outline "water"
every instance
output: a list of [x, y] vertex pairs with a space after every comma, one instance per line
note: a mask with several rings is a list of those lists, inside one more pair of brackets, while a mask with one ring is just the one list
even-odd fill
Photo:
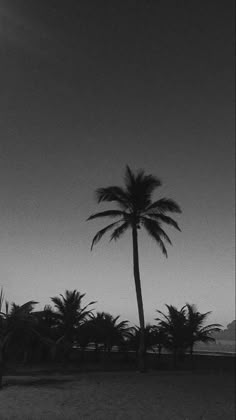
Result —
[[211, 353], [212, 354], [217, 353], [234, 354], [235, 356], [236, 350], [236, 342], [233, 340], [217, 339], [215, 343], [197, 343], [194, 349], [197, 352]]

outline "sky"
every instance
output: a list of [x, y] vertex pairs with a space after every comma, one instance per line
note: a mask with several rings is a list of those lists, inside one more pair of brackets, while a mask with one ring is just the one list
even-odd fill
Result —
[[0, 283], [8, 300], [20, 303], [33, 299], [39, 302], [38, 309], [50, 303], [50, 297], [75, 289], [85, 294], [84, 304], [92, 300], [97, 301], [96, 310], [109, 312], [133, 323], [138, 323], [137, 307], [132, 269], [131, 231], [114, 243], [105, 238], [90, 252], [90, 244], [95, 233], [106, 224], [105, 220], [85, 221], [91, 213], [113, 207], [96, 203], [94, 191], [100, 186], [121, 185], [127, 163], [133, 170], [142, 169], [162, 179], [163, 184], [152, 198], [169, 197], [175, 199], [182, 208], [182, 214], [175, 216], [183, 232], [165, 228], [173, 242], [166, 259], [153, 241], [143, 232], [139, 236], [141, 280], [146, 321], [153, 322], [157, 309], [165, 311], [165, 303], [181, 307], [187, 302], [196, 304], [200, 312], [212, 311], [209, 321], [227, 324], [235, 318], [234, 242], [235, 211], [234, 190], [234, 13], [232, 1], [206, 0], [195, 1], [153, 0], [100, 1], [50, 0], [0, 0], [0, 49], [1, 53], [0, 82]]

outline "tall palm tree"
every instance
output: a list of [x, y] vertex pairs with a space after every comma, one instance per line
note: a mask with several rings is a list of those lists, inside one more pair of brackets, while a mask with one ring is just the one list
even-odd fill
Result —
[[164, 242], [171, 244], [170, 239], [162, 227], [163, 223], [174, 227], [179, 230], [178, 223], [165, 213], [182, 212], [179, 206], [174, 200], [167, 198], [161, 198], [156, 201], [152, 201], [152, 195], [155, 189], [161, 186], [161, 180], [152, 175], [148, 175], [141, 169], [135, 174], [127, 165], [125, 175], [125, 187], [113, 186], [103, 188], [99, 188], [96, 192], [96, 196], [98, 203], [103, 202], [114, 202], [118, 205], [118, 209], [104, 211], [91, 215], [87, 220], [103, 217], [110, 217], [118, 219], [99, 231], [93, 238], [91, 249], [103, 236], [107, 232], [112, 230], [111, 239], [117, 240], [129, 227], [132, 231], [133, 253], [133, 268], [136, 292], [138, 308], [140, 328], [139, 365], [140, 371], [144, 371], [145, 331], [145, 325], [139, 266], [138, 235], [138, 229], [144, 227], [147, 232], [156, 242], [160, 247], [164, 255], [167, 257], [167, 250]]
[[3, 305], [5, 297], [4, 294], [3, 289], [1, 286], [0, 293], [0, 388], [2, 388], [2, 383], [4, 358], [4, 347], [6, 340], [6, 319], [8, 312], [8, 305], [5, 300], [5, 310], [3, 313]]

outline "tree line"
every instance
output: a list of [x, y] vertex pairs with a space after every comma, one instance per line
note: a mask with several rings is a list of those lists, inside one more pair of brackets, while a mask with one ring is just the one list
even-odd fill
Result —
[[[72, 349], [76, 348], [83, 354], [86, 349], [93, 349], [99, 359], [99, 352], [105, 352], [108, 356], [115, 347], [121, 351], [134, 351], [138, 354], [140, 338], [140, 326], [131, 326], [128, 320], [121, 321], [119, 317], [106, 312], [96, 312], [94, 306], [96, 302], [92, 301], [83, 306], [84, 294], [76, 290], [71, 291], [67, 290], [62, 294], [51, 298], [52, 305], [47, 305], [40, 312], [35, 309], [38, 302], [30, 301], [22, 305], [10, 304], [5, 300], [3, 290], [1, 290], [0, 297], [0, 363], [3, 368], [3, 362], [12, 360], [26, 363], [30, 361], [48, 361], [61, 360], [65, 361], [69, 360]], [[214, 341], [213, 333], [220, 330], [220, 324], [204, 325], [209, 313], [200, 313], [194, 305], [188, 304], [178, 309], [172, 305], [166, 305], [166, 313], [156, 310], [157, 316], [153, 325], [147, 324], [145, 328], [144, 351], [155, 350], [160, 358], [163, 348], [173, 353], [174, 362], [178, 356], [188, 351], [193, 354], [194, 346], [198, 341], [205, 342]]]

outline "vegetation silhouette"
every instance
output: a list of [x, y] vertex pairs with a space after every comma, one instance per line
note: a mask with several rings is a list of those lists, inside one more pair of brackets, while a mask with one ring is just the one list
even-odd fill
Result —
[[162, 227], [163, 223], [171, 226], [181, 231], [176, 221], [165, 214], [168, 213], [181, 213], [180, 207], [174, 200], [167, 198], [161, 198], [156, 201], [152, 201], [152, 196], [155, 189], [161, 186], [161, 180], [154, 176], [145, 174], [144, 170], [140, 170], [135, 174], [128, 165], [126, 168], [124, 181], [125, 187], [113, 186], [97, 189], [96, 194], [97, 202], [114, 202], [118, 205], [118, 209], [104, 211], [92, 215], [86, 220], [92, 220], [96, 218], [111, 217], [118, 220], [101, 229], [94, 237], [92, 242], [91, 249], [97, 244], [104, 234], [112, 230], [111, 240], [117, 240], [129, 227], [132, 231], [133, 255], [133, 268], [139, 317], [140, 331], [139, 342], [138, 359], [139, 369], [141, 372], [145, 371], [145, 324], [139, 265], [138, 234], [138, 230], [143, 227], [159, 246], [167, 258], [167, 252], [165, 242], [172, 244], [170, 239]]
[[[90, 307], [96, 302], [92, 301], [83, 307], [82, 300], [85, 295], [76, 290], [70, 291], [66, 289], [65, 294], [50, 298], [56, 307], [46, 305], [42, 311], [35, 311], [34, 307], [38, 303], [32, 300], [22, 305], [8, 304], [4, 298], [3, 290], [0, 290], [0, 387], [2, 383], [4, 362], [19, 362], [25, 364], [33, 362], [66, 362], [62, 366], [67, 367], [71, 360], [71, 356], [76, 353], [81, 355], [80, 362], [83, 366], [85, 349], [94, 350], [95, 362], [101, 363], [101, 355], [103, 354], [102, 360], [110, 366], [112, 351], [115, 347], [124, 357], [124, 361], [129, 362], [133, 366], [133, 358], [129, 359], [129, 352], [135, 351], [139, 357], [141, 328], [137, 326], [132, 327], [127, 320], [121, 321], [119, 316], [114, 316], [107, 312], [94, 312]], [[189, 351], [192, 359], [194, 346], [198, 341], [205, 342], [215, 341], [214, 334], [222, 329], [220, 324], [204, 325], [209, 313], [200, 313], [195, 306], [188, 303], [179, 310], [171, 305], [166, 305], [168, 312], [156, 311], [161, 316], [155, 319], [159, 322], [155, 325], [147, 324], [145, 328], [144, 352], [151, 351], [158, 352], [159, 359], [163, 348], [173, 353], [175, 366], [179, 356]]]
[[208, 343], [209, 342], [215, 342], [215, 339], [213, 335], [217, 332], [221, 331], [222, 324], [211, 324], [204, 326], [204, 324], [207, 318], [211, 313], [210, 311], [205, 313], [200, 313], [197, 309], [195, 305], [186, 303], [186, 336], [187, 345], [190, 351], [191, 356], [193, 356], [194, 345], [198, 342]]
[[78, 344], [83, 346], [83, 348], [89, 344], [93, 343], [95, 352], [95, 360], [99, 361], [99, 355], [101, 348], [108, 355], [108, 359], [110, 358], [112, 349], [115, 346], [122, 346], [122, 345], [130, 330], [127, 320], [118, 322], [120, 316], [115, 317], [109, 313], [105, 312], [97, 312], [96, 315], [91, 314], [90, 319], [82, 325], [79, 331]]
[[[158, 354], [160, 358], [162, 348], [164, 344], [165, 340], [165, 335], [161, 332], [161, 328], [158, 328], [156, 325], [146, 324], [145, 329], [145, 346], [144, 351], [146, 356], [147, 350], [156, 351], [156, 348], [158, 348]], [[140, 339], [140, 335], [141, 331], [140, 327], [136, 326], [132, 328], [131, 328], [128, 334], [128, 348], [133, 350], [136, 351], [137, 356], [138, 354]]]
[[198, 312], [195, 305], [188, 303], [179, 310], [174, 305], [166, 305], [168, 311], [167, 315], [157, 309], [157, 313], [162, 316], [155, 319], [158, 321], [158, 326], [162, 331], [165, 337], [165, 347], [169, 349], [173, 352], [174, 367], [177, 365], [178, 356], [183, 356], [188, 348], [190, 352], [192, 361], [193, 361], [193, 353], [194, 345], [198, 342], [202, 342], [206, 343], [215, 341], [213, 334], [221, 330], [221, 324], [212, 324], [204, 326], [206, 319], [211, 312], [203, 313]]
[[54, 316], [56, 317], [57, 325], [57, 332], [59, 336], [56, 342], [55, 353], [59, 346], [63, 349], [65, 359], [72, 348], [78, 334], [78, 331], [81, 326], [88, 318], [91, 314], [92, 310], [88, 308], [97, 302], [93, 301], [82, 307], [82, 300], [86, 294], [82, 294], [76, 290], [70, 291], [66, 290], [64, 295], [60, 294], [60, 296], [51, 297], [51, 301], [53, 302], [56, 309], [54, 312]]
[[2, 380], [5, 357], [6, 353], [13, 351], [15, 355], [19, 354], [23, 354], [23, 361], [26, 362], [29, 354], [33, 347], [34, 341], [39, 341], [41, 337], [37, 330], [37, 321], [32, 311], [33, 311], [34, 307], [38, 302], [33, 301], [29, 301], [22, 305], [16, 305], [14, 302], [10, 307], [7, 301], [5, 301], [5, 311], [3, 311], [4, 297], [3, 289], [1, 289], [0, 294], [0, 388], [2, 385]]

